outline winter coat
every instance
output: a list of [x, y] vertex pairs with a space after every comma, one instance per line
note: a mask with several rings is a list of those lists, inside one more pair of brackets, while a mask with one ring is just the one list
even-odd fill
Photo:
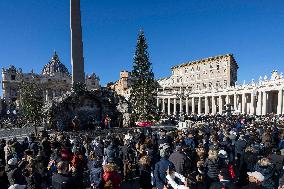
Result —
[[22, 174], [21, 170], [18, 167], [14, 166], [15, 167], [10, 167], [10, 168], [7, 172], [8, 179], [10, 183], [10, 185], [15, 184], [21, 184], [21, 185], [25, 184], [25, 179], [22, 175]]
[[190, 148], [190, 149], [194, 149], [196, 145], [195, 146], [195, 142], [193, 138], [185, 138], [184, 141], [186, 146]]
[[274, 165], [271, 164], [266, 166], [263, 166], [258, 163], [257, 163], [255, 167], [255, 171], [257, 171], [261, 173], [264, 177], [264, 181], [262, 182], [262, 186], [266, 189], [274, 189], [276, 184], [274, 180], [274, 177], [275, 169]]
[[264, 189], [264, 187], [260, 185], [258, 185], [255, 183], [249, 183], [249, 184], [241, 188], [244, 189]]
[[118, 157], [119, 156], [119, 152], [118, 148], [111, 144], [111, 145], [108, 146], [105, 150], [105, 156], [107, 156], [107, 159], [112, 158], [114, 159]]
[[145, 189], [152, 189], [151, 178], [151, 167], [146, 165], [144, 166], [140, 166], [139, 173], [139, 182], [140, 188]]
[[235, 153], [238, 154], [243, 154], [243, 152], [246, 146], [246, 141], [242, 139], [238, 139], [235, 143]]
[[104, 188], [114, 189], [118, 189], [120, 188], [121, 180], [121, 176], [118, 174], [116, 165], [114, 164], [110, 163], [103, 166], [104, 172], [103, 174]]
[[250, 152], [245, 152], [243, 156], [243, 160], [244, 166], [248, 172], [252, 172], [254, 170], [255, 164], [256, 164], [258, 159], [257, 158], [257, 154]]
[[41, 175], [37, 172], [35, 172], [26, 176], [27, 188], [30, 189], [41, 189], [42, 180]]
[[171, 169], [174, 169], [174, 164], [172, 162], [165, 158], [161, 158], [161, 160], [155, 164], [154, 176], [154, 180], [155, 184], [158, 189], [163, 189], [164, 185], [166, 185], [167, 180], [166, 177], [166, 172], [170, 166]]
[[206, 167], [207, 172], [207, 176], [212, 179], [214, 180], [218, 178], [219, 170], [219, 163], [218, 159], [207, 159], [204, 164], [205, 169]]
[[9, 181], [6, 173], [4, 172], [2, 176], [0, 176], [0, 189], [8, 189], [9, 185]]
[[90, 169], [90, 181], [91, 185], [95, 187], [96, 188], [102, 188], [103, 186], [103, 168], [101, 167], [94, 167]]
[[220, 182], [216, 182], [212, 183], [209, 189], [223, 189], [221, 188], [230, 189], [236, 189], [238, 188], [235, 184], [230, 181], [218, 181]]
[[52, 185], [53, 189], [75, 189], [76, 187], [75, 188], [75, 183], [72, 177], [64, 174], [54, 174], [52, 177]]
[[188, 166], [186, 165], [188, 162], [187, 158], [186, 157], [183, 153], [177, 151], [175, 152], [174, 152], [170, 155], [169, 160], [170, 161], [174, 164], [176, 172], [181, 174], [184, 175], [185, 175], [185, 171], [187, 170]]
[[276, 170], [279, 172], [283, 169], [284, 160], [284, 156], [273, 153], [274, 154], [269, 155], [268, 157], [273, 165], [275, 165]]

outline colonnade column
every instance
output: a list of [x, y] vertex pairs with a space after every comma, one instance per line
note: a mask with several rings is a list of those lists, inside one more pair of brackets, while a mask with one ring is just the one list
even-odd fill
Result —
[[219, 99], [219, 114], [222, 114], [223, 112], [223, 104], [222, 97], [220, 94]]
[[201, 104], [202, 106], [201, 101], [201, 97], [199, 97], [198, 100], [198, 113], [200, 116], [201, 112]]
[[258, 115], [262, 115], [262, 94], [260, 90], [258, 93], [258, 97], [257, 100], [258, 98], [257, 105], [257, 110], [256, 114]]
[[186, 97], [186, 114], [188, 115], [189, 114], [189, 110], [188, 97]]
[[209, 109], [208, 96], [205, 96], [205, 114], [208, 114], [209, 113]]
[[195, 99], [196, 98], [192, 97], [192, 114], [196, 113], [195, 112]]
[[236, 112], [237, 108], [237, 94], [234, 94], [234, 109]]
[[46, 95], [45, 93], [46, 96], [45, 97], [47, 102], [49, 100], [48, 91], [47, 89], [46, 91]]
[[245, 114], [246, 112], [246, 96], [245, 95], [247, 94], [243, 93], [242, 96], [242, 109], [241, 113]]
[[277, 113], [278, 115], [282, 114], [282, 110], [283, 98], [283, 92], [281, 88], [278, 92], [278, 98]]
[[171, 98], [168, 98], [168, 115], [171, 115]]
[[262, 103], [263, 101], [262, 108], [262, 115], [266, 115], [267, 111], [267, 92], [265, 91], [263, 91], [263, 96], [262, 94], [263, 99]]
[[165, 113], [165, 98], [162, 98], [162, 112]]
[[184, 112], [183, 111], [183, 109], [182, 98], [180, 98], [180, 113]]
[[157, 96], [157, 100], [156, 105], [159, 109], [159, 98]]
[[176, 115], [177, 114], [176, 109], [176, 98], [174, 98], [174, 110], [173, 114]]
[[255, 96], [253, 92], [251, 94], [251, 101], [250, 112], [253, 116], [255, 113]]
[[226, 98], [226, 104], [227, 104], [231, 103], [229, 101], [229, 95], [227, 95]]
[[212, 95], [212, 114], [215, 115], [216, 113], [216, 101], [214, 100], [216, 100], [214, 95], [213, 97]]

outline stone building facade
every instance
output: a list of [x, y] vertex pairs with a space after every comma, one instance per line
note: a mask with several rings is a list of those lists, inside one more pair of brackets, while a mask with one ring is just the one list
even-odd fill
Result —
[[127, 71], [121, 71], [120, 74], [120, 79], [118, 80], [114, 83], [109, 85], [108, 87], [113, 90], [119, 95], [125, 97], [127, 99], [129, 98], [130, 94], [130, 90], [132, 82], [131, 81], [131, 73]]
[[[283, 74], [276, 71], [273, 71], [269, 79], [266, 75], [263, 79], [261, 76], [257, 82], [253, 81], [249, 84], [237, 84], [237, 72], [238, 66], [232, 55], [224, 55], [192, 62], [194, 64], [191, 66], [197, 68], [196, 62], [205, 62], [205, 64], [202, 63], [204, 69], [200, 68], [200, 71], [193, 74], [197, 79], [200, 72], [210, 74], [210, 69], [212, 64], [211, 60], [217, 60], [218, 64], [214, 63], [215, 67], [215, 74], [207, 77], [206, 74], [199, 80], [195, 80], [196, 84], [192, 84], [190, 80], [183, 80], [188, 77], [184, 67], [187, 66], [190, 68], [190, 63], [172, 67], [173, 75], [169, 78], [158, 80], [160, 86], [157, 90], [158, 94], [157, 101], [157, 105], [160, 111], [167, 115], [188, 114], [220, 114], [224, 113], [227, 107], [231, 107], [234, 112], [238, 113], [258, 115], [263, 115], [270, 113], [283, 114], [284, 112], [283, 94], [284, 82]], [[218, 83], [223, 83], [223, 85], [215, 85]], [[217, 65], [220, 65], [218, 73]], [[178, 82], [177, 78], [183, 79]], [[213, 80], [209, 80], [211, 76]], [[212, 82], [211, 86], [208, 84]]]
[[[60, 61], [59, 57], [55, 51], [51, 59], [43, 68], [40, 75], [32, 71], [29, 73], [23, 73], [21, 68], [16, 69], [13, 65], [6, 69], [2, 67], [2, 90], [3, 98], [6, 102], [8, 104], [14, 103], [18, 104], [18, 101], [20, 97], [19, 91], [20, 92], [19, 88], [22, 81], [29, 83], [30, 82], [34, 82], [38, 84], [42, 90], [43, 99], [46, 102], [60, 96], [68, 91], [70, 91], [72, 86], [72, 79], [71, 75], [65, 65]], [[89, 76], [87, 75], [85, 80], [87, 88], [90, 90], [97, 89], [100, 87], [99, 83], [99, 79], [94, 73]]]
[[169, 77], [158, 80], [158, 81], [162, 88], [173, 87], [181, 88], [185, 87], [190, 91], [206, 89], [221, 88], [229, 86], [234, 86], [237, 79], [237, 72], [238, 66], [232, 54], [228, 54], [226, 55], [220, 55], [186, 63], [172, 67], [172, 75]]

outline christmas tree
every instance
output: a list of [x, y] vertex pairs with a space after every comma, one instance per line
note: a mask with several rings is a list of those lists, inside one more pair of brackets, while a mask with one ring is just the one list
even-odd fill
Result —
[[43, 116], [42, 108], [44, 103], [43, 104], [42, 90], [39, 85], [34, 82], [29, 83], [23, 82], [22, 82], [20, 86], [21, 95], [20, 96], [21, 112], [24, 120], [29, 121], [29, 122], [34, 124], [35, 130], [36, 132], [36, 126], [41, 124]]
[[149, 59], [149, 55], [147, 50], [148, 46], [145, 39], [144, 32], [141, 30], [138, 37], [135, 54], [134, 56], [133, 69], [131, 73], [131, 77], [133, 78], [131, 91], [130, 96], [130, 101], [132, 108], [132, 113], [134, 117], [135, 121], [152, 121], [157, 118], [157, 108], [155, 104], [156, 100], [156, 90], [157, 86], [154, 78], [154, 74], [152, 70], [152, 65]]

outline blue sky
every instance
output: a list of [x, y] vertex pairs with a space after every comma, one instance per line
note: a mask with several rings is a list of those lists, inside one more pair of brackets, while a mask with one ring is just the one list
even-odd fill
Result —
[[[117, 80], [120, 70], [131, 70], [137, 35], [140, 28], [144, 29], [148, 43], [150, 56], [156, 78], [170, 76], [170, 67], [184, 62], [221, 54], [233, 53], [239, 65], [238, 77], [240, 82], [256, 79], [261, 75], [269, 74], [274, 69], [284, 72], [284, 63], [283, 59], [284, 49], [284, 0], [278, 0], [194, 0], [81, 0], [85, 65], [85, 73], [95, 72], [101, 79], [101, 84]], [[22, 68], [25, 73], [33, 69], [39, 73], [43, 67], [50, 59], [55, 48], [61, 59], [71, 72], [70, 57], [69, 0], [0, 0], [0, 67], [7, 67], [12, 64]]]

